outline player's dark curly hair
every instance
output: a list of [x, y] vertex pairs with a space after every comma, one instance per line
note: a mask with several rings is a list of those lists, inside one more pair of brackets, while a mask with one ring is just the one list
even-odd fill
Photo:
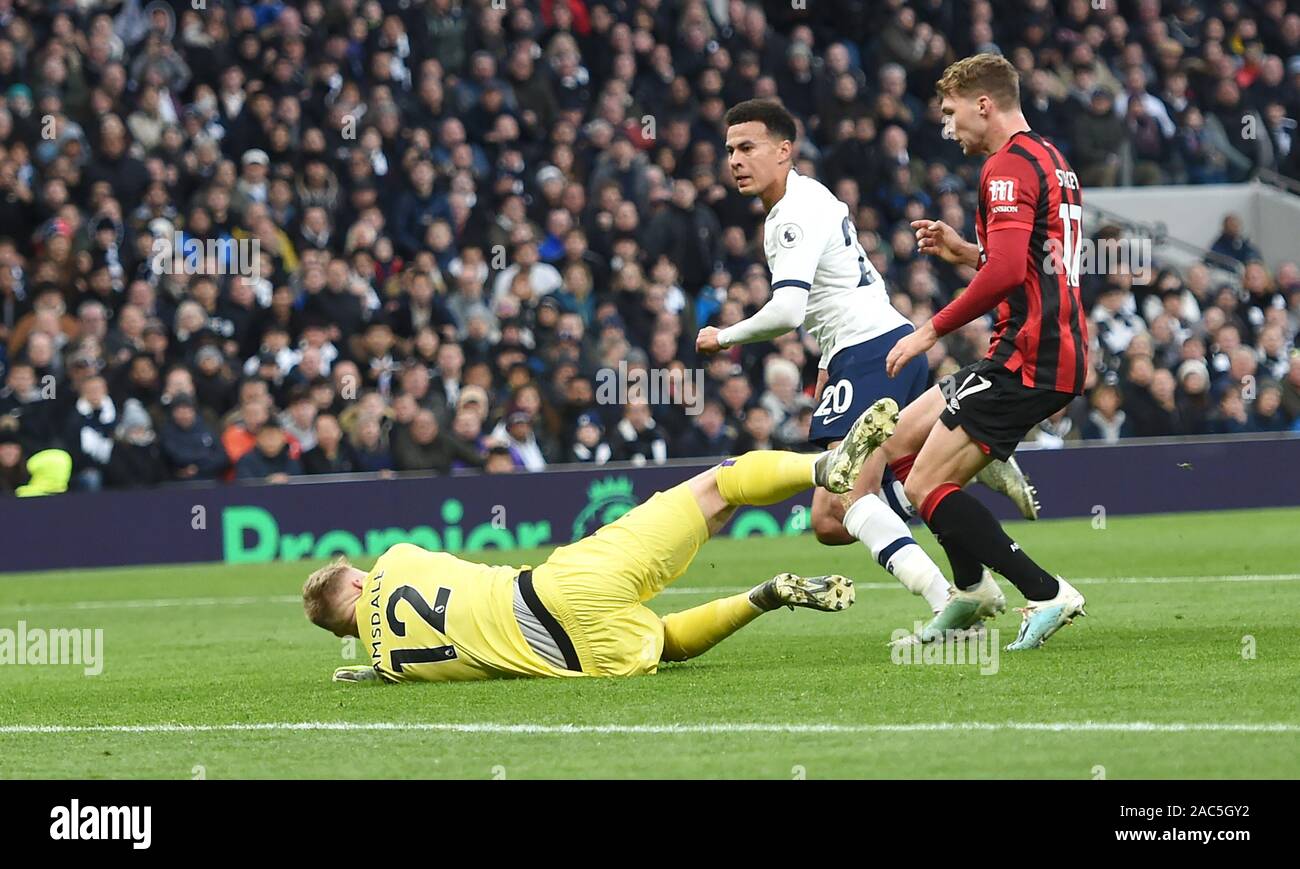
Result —
[[795, 141], [797, 134], [795, 119], [791, 113], [776, 101], [767, 99], [751, 99], [739, 103], [729, 109], [724, 116], [724, 127], [755, 121], [763, 123], [771, 133], [779, 140]]

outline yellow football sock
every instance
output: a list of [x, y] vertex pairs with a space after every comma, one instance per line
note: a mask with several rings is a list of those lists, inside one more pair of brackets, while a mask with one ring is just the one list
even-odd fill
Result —
[[716, 600], [682, 612], [668, 614], [663, 618], [664, 632], [662, 661], [683, 661], [700, 655], [765, 612], [750, 601], [748, 592]]
[[814, 466], [819, 454], [802, 454], [783, 451], [762, 450], [749, 452], [724, 462], [717, 468], [716, 477], [718, 490], [727, 504], [762, 506], [774, 504], [814, 487]]

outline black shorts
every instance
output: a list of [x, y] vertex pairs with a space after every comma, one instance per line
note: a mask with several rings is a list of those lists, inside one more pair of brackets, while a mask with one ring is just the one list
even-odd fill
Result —
[[940, 418], [950, 431], [959, 426], [991, 457], [1004, 461], [1009, 458], [1030, 429], [1069, 404], [1075, 398], [1074, 394], [1024, 386], [1019, 375], [985, 358], [941, 379], [938, 384], [947, 405]]

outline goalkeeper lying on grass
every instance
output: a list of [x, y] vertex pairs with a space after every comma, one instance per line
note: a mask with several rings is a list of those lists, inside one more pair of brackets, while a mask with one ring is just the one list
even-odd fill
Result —
[[370, 664], [336, 670], [335, 681], [443, 681], [511, 677], [624, 676], [655, 673], [660, 662], [695, 658], [765, 612], [789, 605], [836, 612], [853, 604], [852, 581], [840, 576], [804, 577], [783, 573], [751, 590], [661, 618], [643, 604], [684, 572], [704, 542], [727, 522], [738, 505], [771, 505], [818, 485], [838, 494], [850, 491], [867, 456], [892, 433], [898, 410], [893, 400], [884, 399], [865, 411], [840, 445], [819, 455], [757, 450], [729, 460], [655, 496], [585, 539], [557, 549], [536, 569], [481, 565], [407, 544], [392, 546], [367, 573], [341, 559], [312, 573], [303, 588], [304, 607], [309, 620], [336, 635], [362, 638]]

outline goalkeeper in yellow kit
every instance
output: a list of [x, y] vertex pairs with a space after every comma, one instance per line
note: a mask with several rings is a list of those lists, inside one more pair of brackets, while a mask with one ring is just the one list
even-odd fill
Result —
[[749, 591], [660, 618], [644, 604], [685, 571], [704, 542], [727, 522], [738, 505], [772, 505], [817, 485], [839, 494], [850, 492], [866, 457], [892, 433], [898, 406], [884, 398], [864, 412], [838, 447], [817, 455], [759, 450], [728, 460], [648, 500], [586, 538], [558, 548], [536, 569], [482, 565], [408, 544], [392, 546], [368, 573], [341, 559], [312, 573], [303, 588], [304, 607], [309, 620], [339, 636], [360, 637], [369, 665], [337, 669], [335, 681], [445, 681], [513, 677], [627, 676], [656, 672], [660, 661], [681, 661], [698, 656], [763, 613], [787, 605], [830, 611], [846, 609], [854, 600], [852, 581], [840, 576], [808, 577], [782, 573]]

